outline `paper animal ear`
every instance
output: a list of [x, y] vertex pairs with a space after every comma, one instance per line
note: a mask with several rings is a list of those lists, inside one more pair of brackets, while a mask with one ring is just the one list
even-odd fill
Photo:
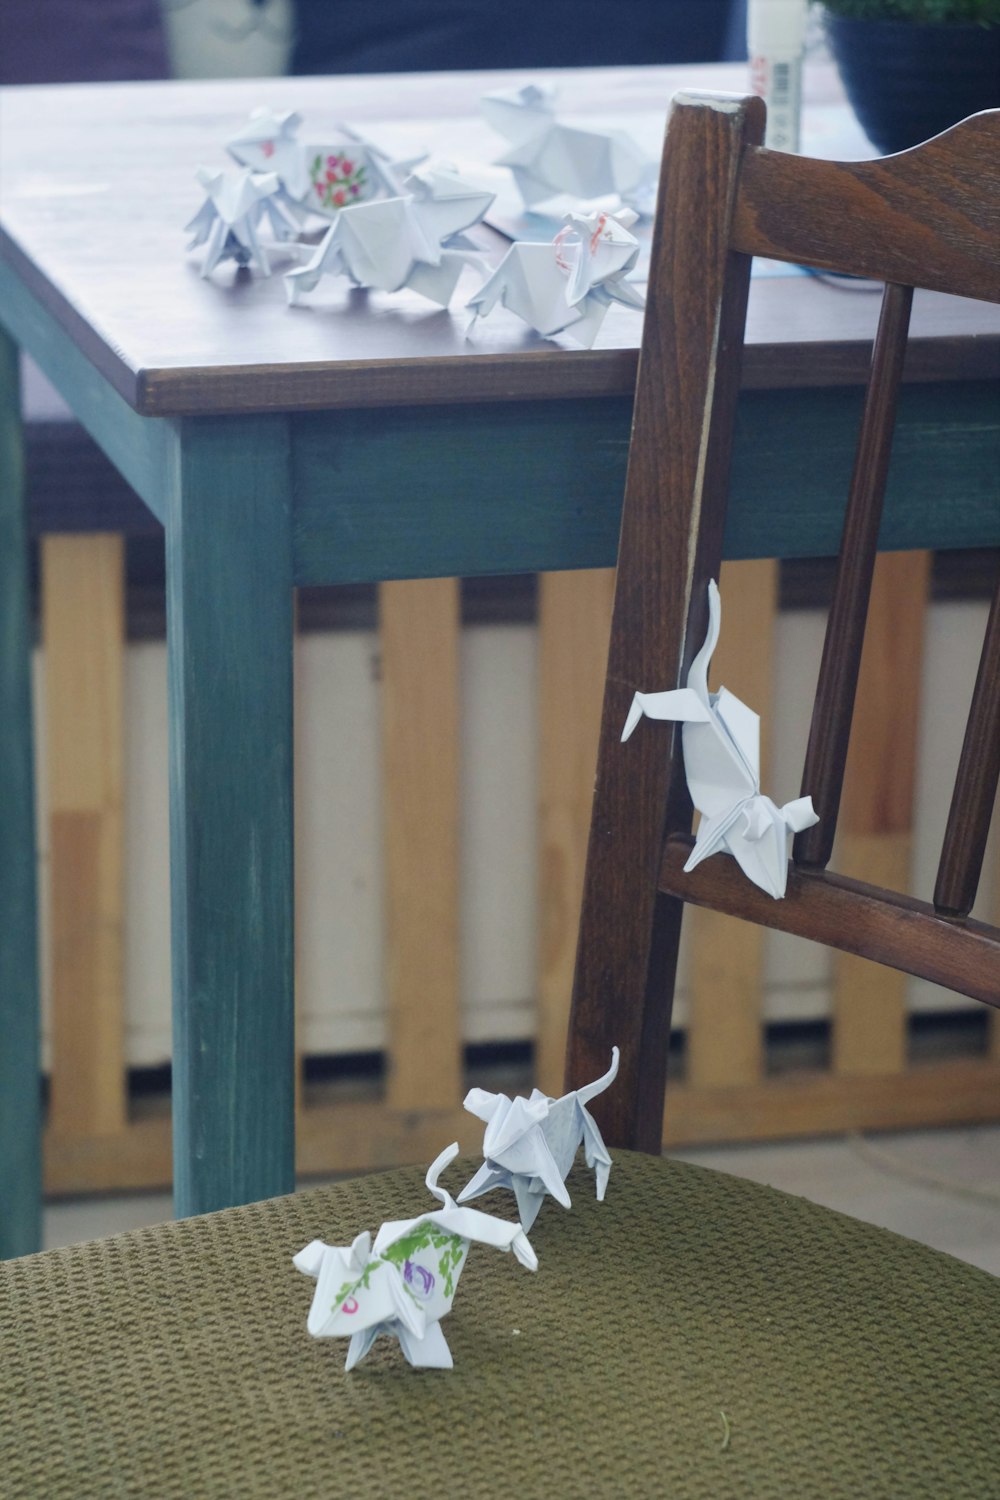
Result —
[[326, 1246], [322, 1240], [314, 1239], [293, 1257], [293, 1263], [298, 1270], [315, 1279], [319, 1274]]
[[507, 1097], [503, 1095], [487, 1091], [480, 1088], [470, 1089], [464, 1099], [464, 1108], [478, 1118], [487, 1123], [490, 1121], [499, 1103]]

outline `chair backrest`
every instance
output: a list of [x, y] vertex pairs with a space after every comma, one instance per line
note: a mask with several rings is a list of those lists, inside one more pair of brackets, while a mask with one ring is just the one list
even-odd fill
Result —
[[[663, 157], [647, 309], [638, 377], [567, 1059], [569, 1086], [599, 1073], [613, 1041], [622, 1047], [621, 1085], [602, 1101], [601, 1123], [610, 1141], [659, 1151], [671, 1006], [683, 904], [691, 902], [808, 937], [925, 977], [1000, 1005], [1000, 931], [970, 920], [1000, 768], [1000, 593], [992, 606], [932, 905], [826, 872], [837, 819], [914, 286], [1000, 302], [1000, 110], [974, 116], [930, 142], [894, 157], [859, 163], [824, 162], [763, 149], [765, 111], [760, 99], [685, 93], [673, 101]], [[803, 794], [812, 794], [820, 822], [796, 837], [785, 899], [775, 900], [747, 880], [733, 859], [718, 855], [685, 874], [692, 817], [677, 731], [648, 724], [624, 747], [619, 739], [634, 693], [680, 686], [707, 631], [707, 581], [719, 577], [751, 261], [756, 254], [885, 282], [803, 777]]]

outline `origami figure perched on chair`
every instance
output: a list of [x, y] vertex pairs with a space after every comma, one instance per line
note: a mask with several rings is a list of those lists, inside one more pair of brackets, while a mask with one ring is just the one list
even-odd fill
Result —
[[344, 208], [307, 264], [285, 275], [285, 287], [290, 305], [295, 305], [303, 292], [312, 291], [324, 275], [345, 275], [356, 285], [394, 293], [406, 286], [444, 307], [448, 304], [464, 265], [479, 262], [480, 254], [470, 250], [461, 233], [480, 220], [493, 201], [493, 194], [465, 181], [451, 166], [441, 165], [416, 171], [407, 181], [405, 194]]
[[582, 1142], [587, 1166], [595, 1170], [597, 1199], [603, 1201], [612, 1163], [599, 1130], [586, 1105], [611, 1085], [618, 1072], [619, 1050], [615, 1046], [609, 1071], [597, 1080], [556, 1100], [535, 1089], [529, 1098], [514, 1097], [473, 1088], [464, 1099], [465, 1108], [486, 1122], [483, 1150], [485, 1162], [458, 1196], [459, 1204], [496, 1188], [507, 1188], [514, 1192], [522, 1225], [530, 1230], [547, 1192], [567, 1209], [572, 1203], [564, 1182]]
[[695, 843], [684, 869], [690, 871], [711, 854], [728, 850], [749, 878], [776, 899], [784, 897], [787, 878], [787, 837], [818, 822], [810, 796], [800, 797], [779, 807], [760, 791], [759, 756], [759, 716], [724, 687], [710, 695], [706, 675], [720, 632], [721, 606], [717, 584], [709, 582], [709, 630], [705, 641], [691, 665], [686, 688], [656, 693], [636, 692], [621, 737], [627, 740], [642, 717], [681, 722], [686, 776], [691, 800], [702, 816]]
[[517, 1259], [531, 1270], [537, 1269], [537, 1258], [520, 1224], [511, 1224], [474, 1209], [460, 1208], [436, 1179], [460, 1150], [456, 1142], [440, 1154], [427, 1170], [426, 1185], [444, 1206], [413, 1219], [383, 1223], [373, 1243], [369, 1232], [359, 1234], [349, 1248], [335, 1247], [315, 1239], [293, 1258], [297, 1268], [318, 1280], [306, 1326], [314, 1337], [351, 1336], [345, 1367], [348, 1372], [366, 1355], [381, 1332], [397, 1338], [407, 1362], [419, 1368], [452, 1368], [453, 1360], [439, 1322], [450, 1310], [471, 1241], [514, 1252]]
[[249, 265], [265, 276], [270, 275], [270, 263], [257, 235], [264, 216], [268, 218], [276, 238], [286, 238], [295, 227], [278, 202], [279, 180], [275, 173], [256, 173], [244, 168], [236, 172], [216, 171], [202, 167], [197, 170], [196, 177], [206, 193], [205, 202], [185, 228], [192, 236], [187, 248], [194, 249], [206, 244], [200, 275], [207, 278], [222, 259], [232, 258], [241, 266]]

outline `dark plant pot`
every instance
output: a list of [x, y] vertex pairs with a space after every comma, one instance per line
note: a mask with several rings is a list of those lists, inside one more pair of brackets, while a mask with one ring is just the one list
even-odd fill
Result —
[[864, 130], [880, 153], [889, 154], [907, 149], [939, 133], [969, 115], [1000, 104], [1000, 27], [987, 28], [972, 24], [953, 25], [847, 18], [826, 12], [826, 31], [847, 96]]

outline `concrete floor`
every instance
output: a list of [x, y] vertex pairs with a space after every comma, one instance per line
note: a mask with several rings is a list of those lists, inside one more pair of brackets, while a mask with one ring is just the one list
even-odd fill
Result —
[[[675, 1153], [679, 1158], [757, 1180], [916, 1239], [1000, 1276], [1000, 1125], [728, 1147], [701, 1147]], [[45, 1212], [45, 1244], [48, 1249], [169, 1219], [170, 1197], [164, 1194], [137, 1194], [113, 1198], [76, 1200], [51, 1203]]]

